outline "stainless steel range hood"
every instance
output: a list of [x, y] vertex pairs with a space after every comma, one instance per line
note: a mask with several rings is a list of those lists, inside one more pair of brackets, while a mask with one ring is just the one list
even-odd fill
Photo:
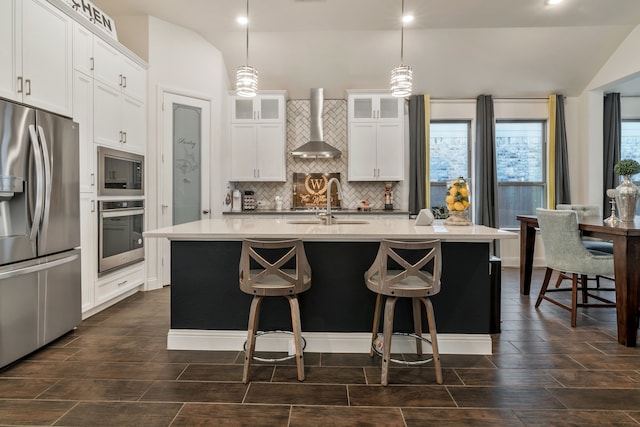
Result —
[[311, 159], [316, 159], [320, 158], [329, 159], [338, 159], [341, 155], [341, 151], [337, 149], [323, 140], [323, 124], [322, 120], [323, 100], [323, 88], [311, 88], [310, 105], [310, 141], [304, 144], [293, 151], [291, 153], [294, 158]]

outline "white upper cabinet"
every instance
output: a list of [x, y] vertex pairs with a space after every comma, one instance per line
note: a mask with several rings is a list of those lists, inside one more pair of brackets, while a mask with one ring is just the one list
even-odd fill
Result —
[[80, 163], [80, 193], [91, 192], [95, 190], [95, 167], [96, 159], [93, 141], [93, 79], [89, 76], [77, 70], [74, 71], [73, 92], [73, 120], [79, 124], [79, 141]]
[[349, 118], [351, 122], [369, 122], [373, 120], [395, 122], [403, 118], [403, 99], [394, 97], [388, 94], [349, 94], [349, 110], [350, 114]]
[[399, 181], [404, 179], [404, 99], [385, 94], [365, 93], [359, 92], [355, 94], [348, 93], [348, 117], [349, 121], [348, 132], [348, 181]]
[[235, 96], [231, 97], [232, 122], [273, 122], [278, 123], [282, 122], [285, 114], [285, 95], [260, 95], [252, 98], [247, 98]]
[[230, 95], [231, 113], [231, 181], [286, 181], [285, 153], [286, 141], [285, 92], [278, 94], [259, 95], [253, 98], [244, 98]]
[[93, 48], [93, 75], [94, 79], [119, 90], [123, 93], [140, 101], [146, 102], [146, 70], [107, 43], [107, 42], [95, 36]]
[[93, 48], [94, 40], [94, 34], [82, 25], [74, 21], [73, 28], [73, 63], [74, 69], [92, 77], [94, 66]]
[[45, 0], [2, 0], [0, 7], [0, 32], [2, 36], [0, 43], [0, 50], [3, 59], [0, 68], [0, 94], [16, 101], [68, 116], [72, 115], [72, 19]]

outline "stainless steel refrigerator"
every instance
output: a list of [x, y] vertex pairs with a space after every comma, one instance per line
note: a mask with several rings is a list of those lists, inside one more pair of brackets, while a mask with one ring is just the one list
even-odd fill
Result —
[[79, 203], [79, 146], [77, 125], [71, 119], [0, 99], [0, 368], [24, 356], [73, 329], [81, 320], [81, 293]]

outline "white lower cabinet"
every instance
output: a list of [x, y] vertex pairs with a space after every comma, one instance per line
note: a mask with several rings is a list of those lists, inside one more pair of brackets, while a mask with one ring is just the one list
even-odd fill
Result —
[[124, 268], [99, 279], [96, 283], [95, 292], [95, 298], [96, 306], [111, 300], [124, 293], [144, 284], [145, 276], [144, 261], [132, 266]]

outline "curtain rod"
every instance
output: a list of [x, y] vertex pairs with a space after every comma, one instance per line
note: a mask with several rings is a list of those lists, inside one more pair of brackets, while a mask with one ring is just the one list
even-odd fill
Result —
[[[547, 101], [549, 97], [497, 97], [493, 100], [543, 100]], [[476, 100], [476, 98], [456, 97], [430, 97], [431, 100]]]

